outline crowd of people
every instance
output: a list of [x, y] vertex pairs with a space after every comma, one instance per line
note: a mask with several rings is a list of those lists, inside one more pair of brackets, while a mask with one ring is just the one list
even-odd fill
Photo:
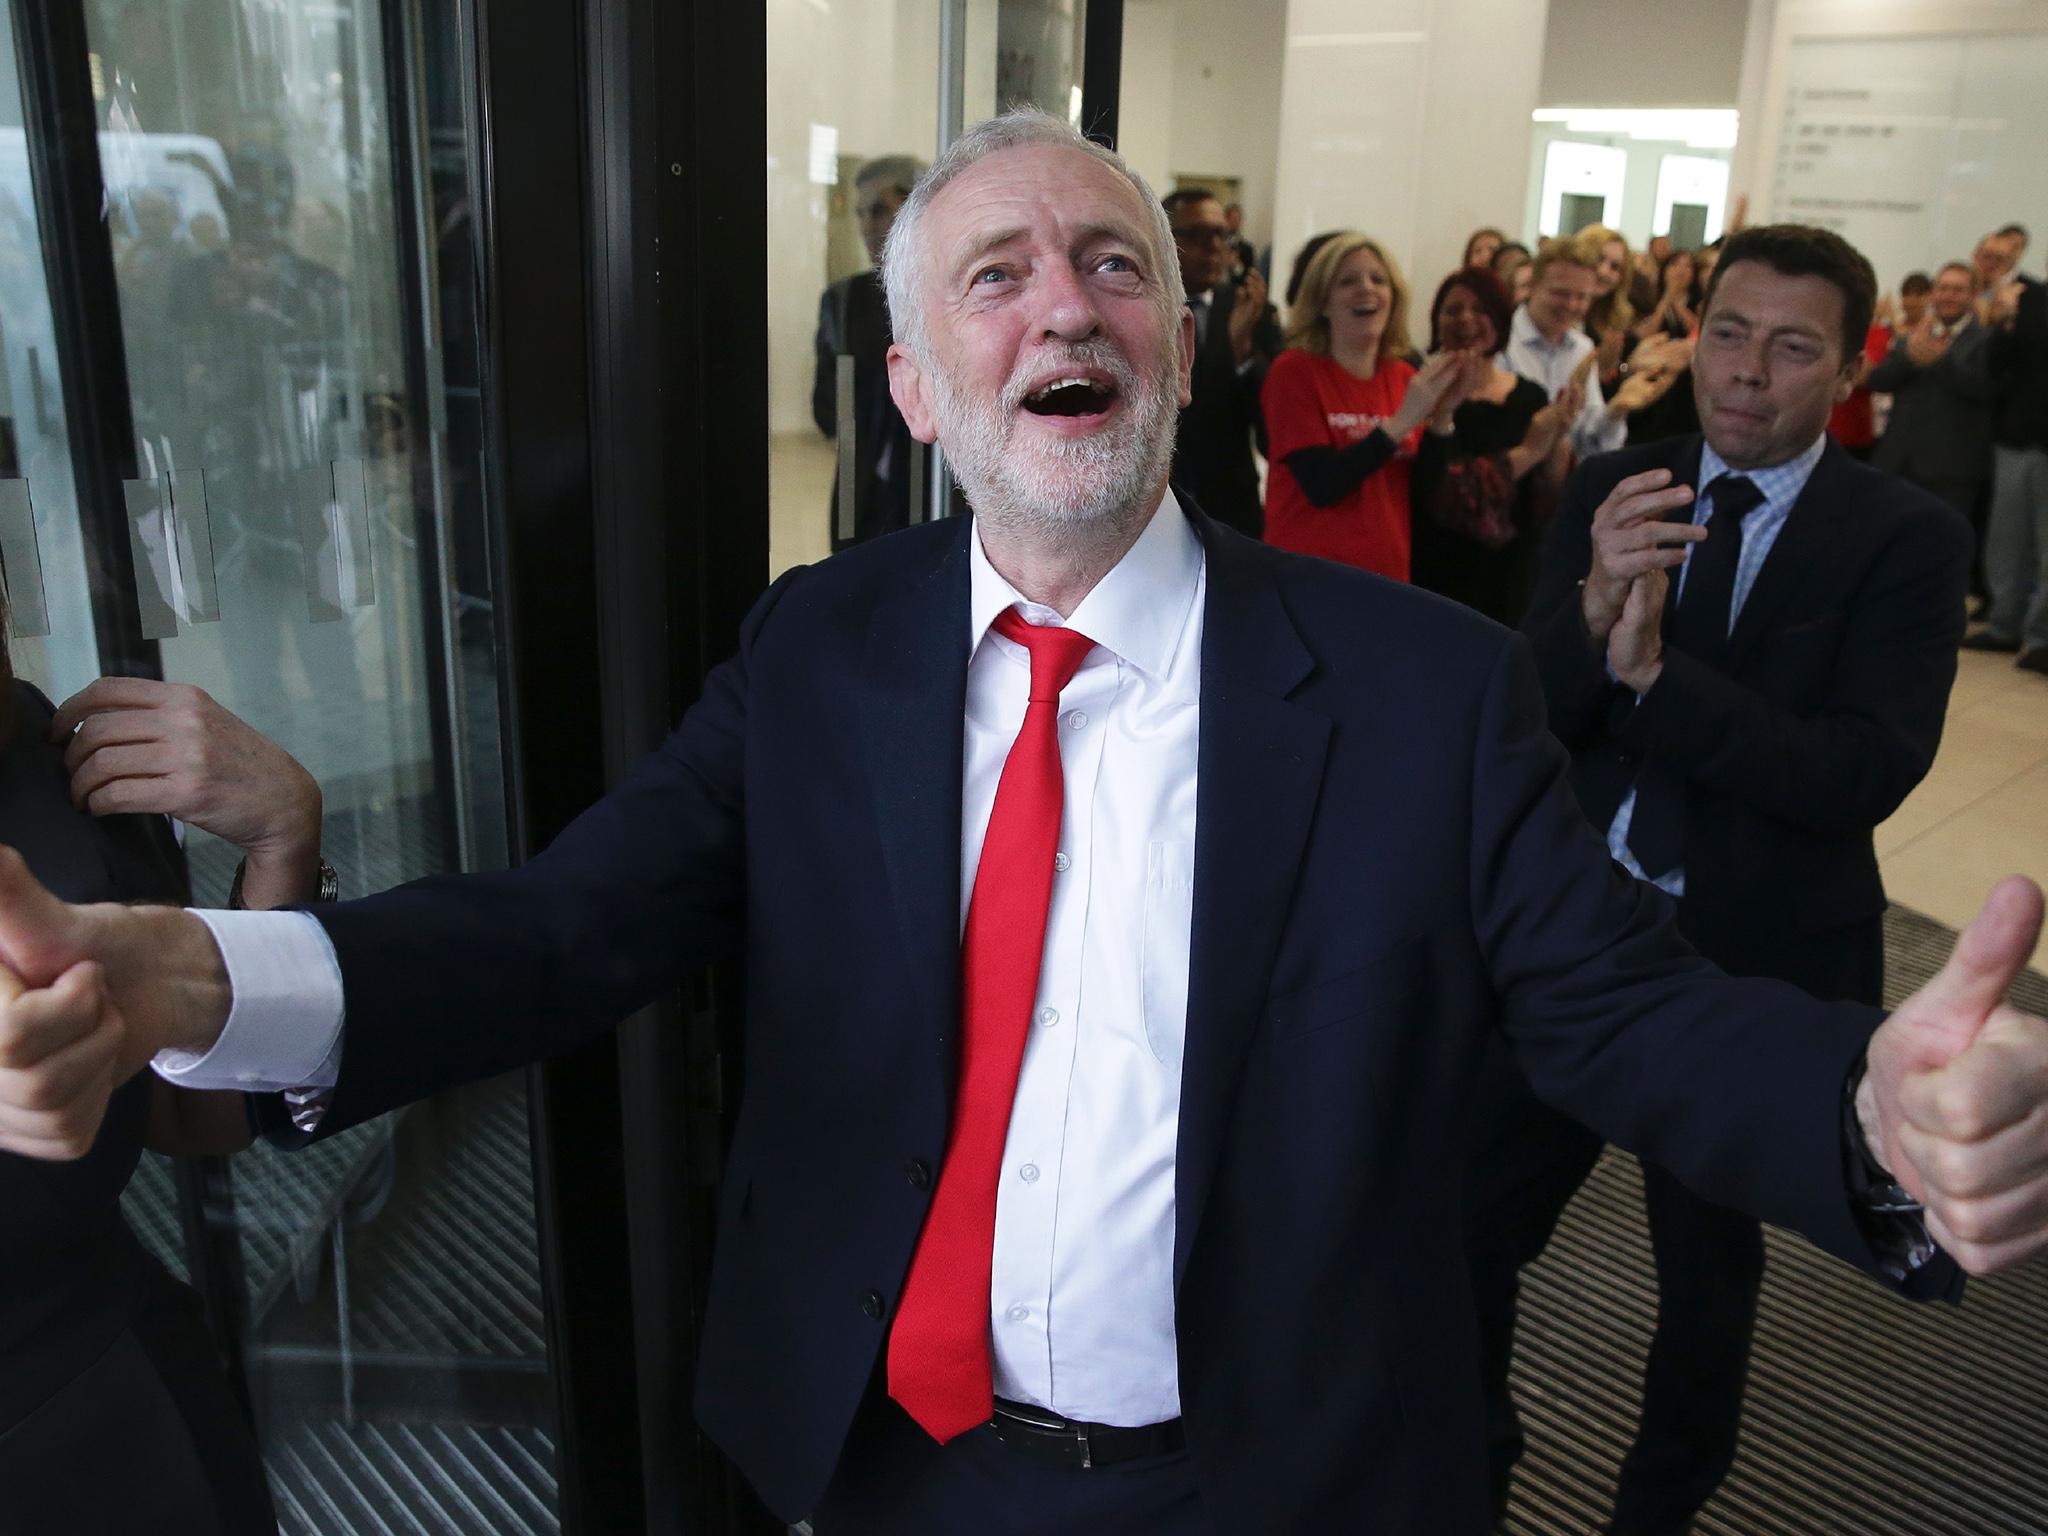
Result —
[[[1592, 455], [1700, 431], [1689, 369], [1722, 240], [1689, 250], [1658, 234], [1638, 251], [1619, 231], [1598, 224], [1529, 247], [1491, 226], [1476, 230], [1420, 315], [1398, 257], [1365, 233], [1330, 230], [1302, 244], [1277, 307], [1242, 229], [1242, 210], [1196, 188], [1164, 196], [1197, 335], [1191, 395], [1177, 439], [1174, 481], [1211, 517], [1276, 545], [1342, 561], [1451, 596], [1508, 625], [1520, 622], [1539, 548], [1567, 472]], [[2009, 223], [1933, 274], [1914, 272], [1874, 307], [1854, 385], [1829, 416], [1828, 435], [1851, 454], [1924, 488], [1965, 515], [1974, 531], [1969, 649], [2011, 654], [2020, 668], [2048, 676], [2048, 288], [2020, 271], [2029, 233]], [[834, 283], [821, 304], [814, 404], [820, 430], [833, 435], [835, 362], [851, 355], [864, 431], [856, 436], [858, 525], [852, 543], [916, 520], [903, 494], [912, 444], [886, 394], [887, 319], [873, 272]], [[894, 155], [870, 162], [859, 180], [861, 229], [874, 257], [920, 166]]]

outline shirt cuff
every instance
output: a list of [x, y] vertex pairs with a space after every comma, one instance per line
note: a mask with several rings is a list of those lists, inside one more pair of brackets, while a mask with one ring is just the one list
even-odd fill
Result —
[[331, 1089], [338, 1079], [344, 1007], [341, 975], [333, 946], [320, 922], [303, 912], [193, 911], [214, 936], [228, 975], [232, 999], [228, 1018], [217, 1041], [203, 1055], [171, 1049], [158, 1053], [151, 1064], [162, 1079], [183, 1088], [251, 1092]]

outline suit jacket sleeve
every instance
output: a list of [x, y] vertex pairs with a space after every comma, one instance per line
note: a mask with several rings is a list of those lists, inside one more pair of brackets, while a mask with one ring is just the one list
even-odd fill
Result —
[[1950, 389], [1961, 398], [1988, 407], [1995, 399], [1995, 383], [1990, 366], [1990, 329], [1980, 323], [1973, 325], [1950, 348], [1941, 361]]
[[[800, 573], [792, 571], [771, 587], [744, 625], [739, 654], [709, 675], [703, 696], [668, 739], [534, 859], [514, 870], [427, 878], [362, 900], [312, 910], [334, 943], [342, 974], [345, 1012], [340, 1076], [319, 1133], [323, 1136], [416, 1099], [570, 1050], [662, 994], [695, 968], [737, 950], [744, 900], [743, 772], [749, 653], [770, 611]], [[289, 1131], [289, 1121], [274, 1097], [258, 1108], [265, 1130]]]
[[[1545, 727], [1543, 700], [1527, 649], [1514, 640], [1497, 660], [1479, 713], [1473, 746], [1470, 875], [1473, 926], [1500, 1002], [1502, 1026], [1538, 1095], [1616, 1144], [1656, 1162], [1705, 1198], [1803, 1233], [1823, 1249], [1877, 1276], [1877, 1256], [1855, 1222], [1845, 1175], [1840, 1095], [1881, 1015], [1857, 1004], [1821, 1004], [1783, 982], [1730, 978], [1700, 957], [1676, 934], [1671, 904], [1659, 891], [1624, 875], [1586, 824], [1565, 781], [1566, 756]], [[1942, 1260], [1901, 1288], [1918, 1297], [1950, 1288], [1955, 1271]]]
[[1667, 648], [1662, 675], [1634, 709], [1617, 713], [1617, 732], [1625, 742], [1758, 811], [1825, 835], [1852, 835], [1883, 822], [1927, 772], [1937, 750], [1964, 623], [1964, 597], [1971, 551], [1969, 530], [1959, 517], [1928, 502], [1925, 511], [1902, 520], [1842, 620], [1844, 628], [1827, 698], [1813, 713], [1798, 714], [1692, 657]]
[[1872, 369], [1865, 381], [1866, 387], [1873, 392], [1888, 394], [1897, 393], [1918, 371], [1919, 366], [1907, 352], [1904, 336], [1894, 342], [1885, 358]]
[[1591, 641], [1582, 615], [1580, 585], [1591, 567], [1591, 518], [1614, 484], [1614, 474], [1603, 464], [1580, 465], [1567, 480], [1553, 524], [1545, 540], [1532, 596], [1522, 626], [1532, 646], [1552, 729], [1567, 746], [1577, 748], [1598, 735], [1618, 686], [1607, 674], [1604, 649]]
[[1261, 404], [1265, 381], [1272, 362], [1282, 349], [1283, 342], [1274, 308], [1269, 304], [1254, 333], [1253, 355], [1248, 366], [1237, 372], [1237, 382], [1245, 418], [1252, 427], [1257, 448], [1261, 456], [1269, 456], [1269, 441]]

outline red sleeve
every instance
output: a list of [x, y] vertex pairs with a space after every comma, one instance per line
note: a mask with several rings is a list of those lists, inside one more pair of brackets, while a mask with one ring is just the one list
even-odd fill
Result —
[[1282, 352], [1271, 365], [1262, 391], [1261, 404], [1269, 442], [1268, 460], [1278, 462], [1300, 448], [1315, 446], [1339, 446], [1329, 430], [1326, 413], [1315, 384], [1310, 356], [1297, 348]]

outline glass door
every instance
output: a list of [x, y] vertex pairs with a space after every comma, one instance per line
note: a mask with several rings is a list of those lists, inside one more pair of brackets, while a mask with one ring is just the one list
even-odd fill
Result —
[[1121, 6], [1092, 0], [859, 0], [826, 6], [811, 0], [768, 0], [769, 340], [769, 427], [771, 451], [771, 574], [959, 506], [946, 489], [937, 455], [913, 445], [888, 396], [883, 361], [891, 333], [874, 268], [880, 245], [912, 180], [960, 130], [1004, 108], [1027, 103], [1096, 130], [1104, 116], [1083, 106], [1085, 54], [1106, 20], [1120, 24]]
[[[62, 0], [25, 18], [0, 3], [0, 464], [0, 533], [15, 670], [59, 701], [105, 671], [141, 671], [199, 687], [299, 758], [325, 794], [324, 853], [350, 896], [437, 871], [502, 865], [509, 848], [481, 343], [471, 17], [463, 0]], [[557, 1430], [537, 1242], [526, 1080], [516, 1076], [444, 1096], [289, 1156], [260, 1146], [227, 1161], [146, 1160], [124, 1202], [132, 1227], [166, 1265], [198, 1286], [251, 1405], [286, 1532], [557, 1530]], [[195, 827], [183, 838], [196, 901], [224, 905], [237, 853]]]

